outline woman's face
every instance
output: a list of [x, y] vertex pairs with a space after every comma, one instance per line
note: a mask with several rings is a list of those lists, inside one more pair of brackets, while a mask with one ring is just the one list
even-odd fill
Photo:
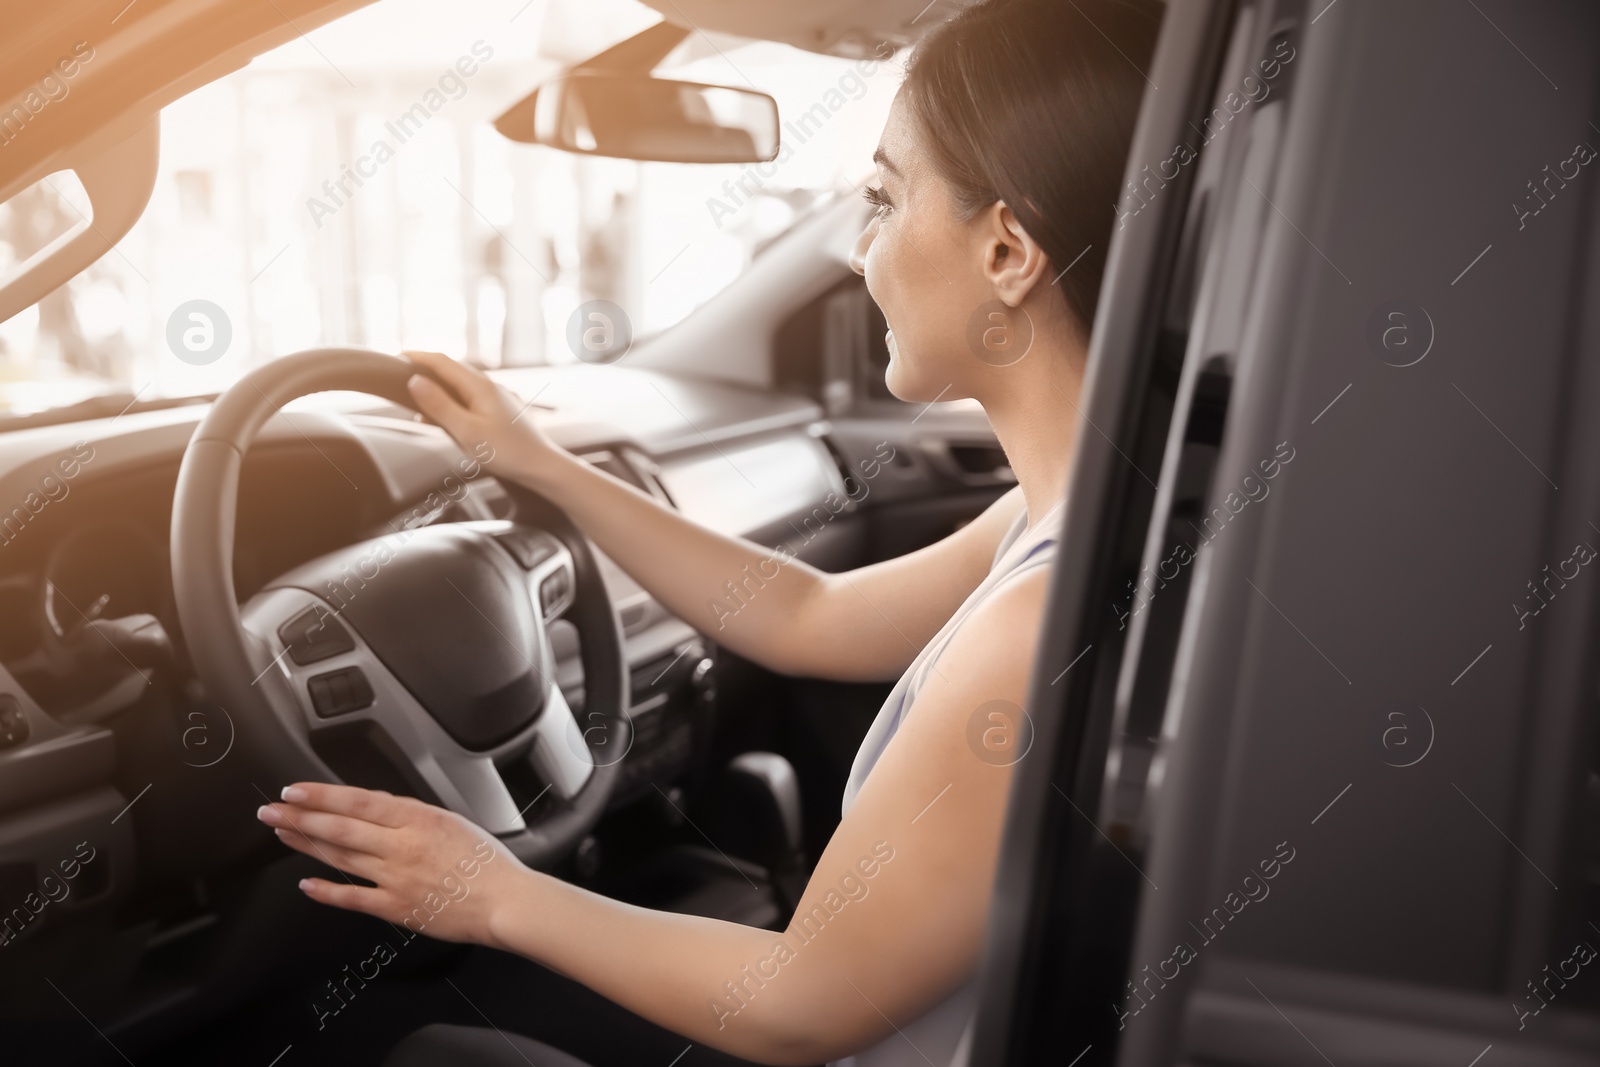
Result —
[[992, 233], [983, 211], [973, 220], [963, 221], [946, 182], [937, 174], [921, 144], [921, 132], [902, 91], [895, 99], [875, 156], [878, 183], [866, 193], [879, 209], [856, 242], [850, 265], [866, 279], [867, 289], [889, 321], [887, 387], [897, 398], [915, 403], [971, 397], [982, 384], [983, 373], [997, 362], [971, 350], [974, 320], [991, 310], [996, 294], [991, 273], [985, 271], [985, 257], [992, 255]]

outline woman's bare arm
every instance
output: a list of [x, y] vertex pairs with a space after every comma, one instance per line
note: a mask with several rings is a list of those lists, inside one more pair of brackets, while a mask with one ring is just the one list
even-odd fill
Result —
[[539, 491], [565, 510], [586, 535], [667, 609], [742, 656], [782, 673], [845, 680], [885, 680], [897, 677], [987, 573], [999, 541], [1022, 505], [1020, 492], [1009, 492], [968, 525], [941, 541], [902, 557], [837, 575], [823, 572], [784, 552], [711, 531], [633, 487], [594, 468], [549, 442], [525, 417], [512, 421], [518, 405], [486, 377], [442, 355], [410, 352], [415, 361], [435, 371], [467, 404], [460, 405], [426, 379], [414, 379], [413, 393], [423, 411], [467, 448], [486, 440], [495, 450], [489, 468]]
[[[300, 783], [262, 813], [287, 844], [377, 884], [372, 888], [317, 878], [301, 885], [317, 901], [372, 914], [451, 940], [474, 941], [516, 952], [562, 973], [690, 1040], [766, 1064], [810, 1064], [848, 1054], [882, 1040], [953, 992], [975, 969], [991, 895], [1011, 772], [1009, 761], [968, 740], [975, 717], [992, 730], [994, 701], [1021, 707], [1047, 585], [1042, 570], [1012, 580], [976, 611], [958, 632], [825, 850], [788, 929], [781, 934], [712, 919], [652, 911], [616, 902], [522, 867], [487, 835], [461, 818], [417, 801], [345, 787]], [[470, 877], [460, 859], [478, 851]]]

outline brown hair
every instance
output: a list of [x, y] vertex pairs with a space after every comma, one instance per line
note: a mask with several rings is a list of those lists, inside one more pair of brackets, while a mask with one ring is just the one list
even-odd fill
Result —
[[936, 28], [915, 48], [903, 86], [936, 168], [950, 187], [965, 218], [1002, 199], [1059, 271], [1072, 265], [1056, 284], [1086, 337], [1092, 324], [1126, 160], [1163, 8], [1157, 0], [983, 0]]

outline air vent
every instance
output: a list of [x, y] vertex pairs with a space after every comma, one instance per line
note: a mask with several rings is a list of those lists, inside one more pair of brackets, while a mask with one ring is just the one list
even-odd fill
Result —
[[987, 445], [961, 445], [951, 444], [949, 450], [952, 460], [966, 473], [976, 475], [996, 475], [1003, 470], [1009, 471], [1010, 467], [1006, 456], [1002, 449], [997, 446]]
[[656, 476], [657, 467], [649, 457], [633, 449], [615, 451], [601, 450], [584, 454], [579, 457], [591, 465], [672, 506], [673, 501]]
[[824, 433], [817, 433], [817, 438], [827, 450], [840, 476], [846, 496], [853, 500], [858, 499], [861, 495], [861, 486], [844, 454], [831, 437]]
[[608, 450], [602, 450], [583, 454], [579, 457], [590, 465], [599, 469], [639, 489], [648, 491], [646, 486], [635, 469], [618, 455]]

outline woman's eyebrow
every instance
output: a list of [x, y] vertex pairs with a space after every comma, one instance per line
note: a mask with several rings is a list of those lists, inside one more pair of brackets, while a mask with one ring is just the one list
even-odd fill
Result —
[[873, 162], [878, 165], [897, 176], [901, 176], [901, 172], [890, 159], [882, 147], [878, 147], [875, 151], [872, 158]]

